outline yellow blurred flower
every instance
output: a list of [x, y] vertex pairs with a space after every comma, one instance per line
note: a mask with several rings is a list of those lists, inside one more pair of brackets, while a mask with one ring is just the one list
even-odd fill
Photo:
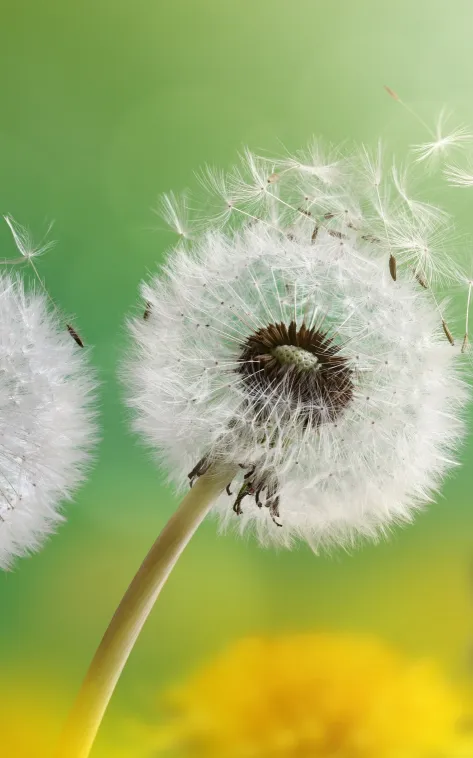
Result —
[[473, 756], [472, 742], [466, 752], [461, 752], [467, 715], [465, 700], [445, 680], [432, 662], [411, 662], [376, 639], [330, 634], [308, 634], [269, 638], [245, 639], [236, 643], [179, 688], [167, 693], [165, 701], [173, 710], [171, 724], [165, 728], [151, 727], [148, 733], [150, 756], [174, 749], [179, 755], [216, 758], [456, 758], [460, 755]]

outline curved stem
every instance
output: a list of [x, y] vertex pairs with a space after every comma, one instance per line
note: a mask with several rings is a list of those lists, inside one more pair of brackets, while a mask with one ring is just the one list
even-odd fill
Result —
[[56, 758], [88, 758], [96, 735], [110, 699], [130, 653], [149, 614], [163, 586], [183, 550], [210, 509], [213, 501], [234, 476], [235, 471], [227, 467], [218, 470], [212, 469], [200, 478], [185, 497], [153, 545], [127, 590], [113, 617], [92, 661], [61, 738]]

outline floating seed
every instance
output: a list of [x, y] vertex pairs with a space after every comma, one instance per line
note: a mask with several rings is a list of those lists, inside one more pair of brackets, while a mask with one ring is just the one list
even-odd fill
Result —
[[390, 97], [397, 101], [400, 99], [396, 92], [386, 85], [383, 85], [384, 88]]

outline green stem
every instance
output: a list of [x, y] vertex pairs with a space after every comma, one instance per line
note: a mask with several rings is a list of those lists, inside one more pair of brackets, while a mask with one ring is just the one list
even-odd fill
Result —
[[185, 497], [151, 548], [120, 603], [96, 652], [61, 737], [57, 758], [88, 758], [106, 709], [122, 671], [145, 622], [162, 588], [183, 550], [210, 509], [215, 499], [234, 476], [236, 472], [228, 466], [217, 470], [211, 470], [200, 478]]

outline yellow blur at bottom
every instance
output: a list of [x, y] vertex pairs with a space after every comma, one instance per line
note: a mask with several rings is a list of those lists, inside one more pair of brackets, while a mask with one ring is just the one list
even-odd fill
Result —
[[[103, 736], [93, 751], [92, 758], [243, 758], [473, 758], [473, 712], [470, 698], [449, 683], [432, 661], [412, 661], [375, 638], [340, 634], [318, 633], [242, 639], [234, 643], [179, 686], [157, 693], [155, 716], [143, 723], [138, 714], [127, 713], [113, 729], [114, 745], [103, 744]], [[14, 686], [3, 686], [1, 700], [0, 758], [51, 758], [61, 724], [58, 694], [38, 686], [35, 692], [17, 680]]]
[[[147, 748], [135, 756], [176, 755], [197, 758], [458, 758], [473, 758], [473, 748], [471, 715], [466, 699], [447, 682], [432, 662], [408, 660], [376, 639], [332, 634], [308, 634], [269, 638], [244, 639], [236, 643], [183, 684], [166, 695], [165, 704], [170, 707], [171, 719], [164, 727], [149, 727], [147, 735]], [[144, 729], [138, 742], [146, 738]]]

